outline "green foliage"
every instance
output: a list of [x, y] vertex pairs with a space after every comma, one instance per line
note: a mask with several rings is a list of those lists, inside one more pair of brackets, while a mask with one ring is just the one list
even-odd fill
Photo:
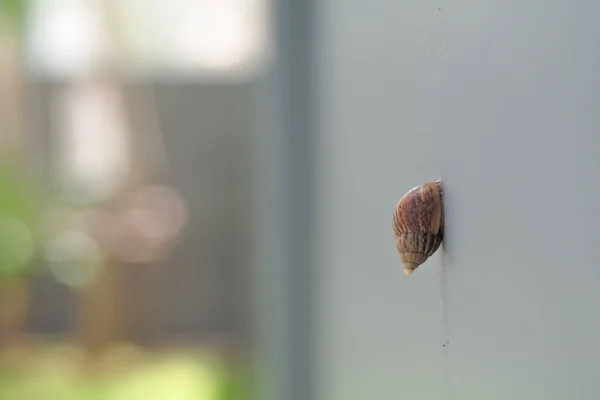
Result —
[[27, 0], [0, 0], [0, 16], [1, 16], [0, 20], [10, 21], [18, 27], [22, 26], [26, 17], [28, 2]]
[[142, 360], [124, 367], [124, 361], [118, 357], [105, 366], [108, 373], [84, 374], [74, 353], [66, 348], [45, 353], [40, 353], [35, 357], [27, 361], [27, 368], [9, 370], [0, 366], [0, 399], [5, 400], [72, 400], [241, 400], [252, 400], [247, 391], [248, 385], [241, 383], [243, 379], [213, 357], [193, 352], [183, 354], [171, 353], [153, 356], [145, 355]]
[[238, 367], [229, 367], [226, 374], [224, 374], [221, 390], [220, 400], [254, 400], [255, 398], [249, 372], [246, 369]]
[[0, 164], [0, 276], [13, 275], [18, 275], [28, 272], [34, 253], [34, 227], [36, 222], [34, 197], [28, 187], [27, 183], [13, 168]]

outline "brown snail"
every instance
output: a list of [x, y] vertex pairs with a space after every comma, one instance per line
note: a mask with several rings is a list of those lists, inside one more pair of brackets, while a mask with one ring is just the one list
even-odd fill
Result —
[[412, 189], [402, 197], [396, 206], [393, 216], [393, 226], [398, 251], [401, 257], [405, 274], [409, 275], [432, 255], [436, 252], [443, 240], [444, 222], [443, 192], [441, 181], [430, 181]]

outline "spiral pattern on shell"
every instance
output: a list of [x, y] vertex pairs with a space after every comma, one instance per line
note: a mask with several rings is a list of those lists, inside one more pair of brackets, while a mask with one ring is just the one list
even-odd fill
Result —
[[402, 197], [396, 206], [393, 215], [393, 228], [396, 239], [397, 248], [404, 266], [405, 275], [409, 275], [435, 253], [442, 243], [444, 227], [444, 213], [442, 185], [440, 181], [431, 181], [418, 186], [412, 189]]

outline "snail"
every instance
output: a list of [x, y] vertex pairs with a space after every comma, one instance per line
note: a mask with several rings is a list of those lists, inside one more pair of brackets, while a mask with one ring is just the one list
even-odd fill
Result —
[[396, 206], [393, 215], [393, 228], [396, 239], [397, 249], [401, 257], [405, 274], [409, 275], [437, 251], [443, 240], [444, 224], [444, 213], [442, 184], [439, 180], [425, 183], [412, 189], [402, 197]]

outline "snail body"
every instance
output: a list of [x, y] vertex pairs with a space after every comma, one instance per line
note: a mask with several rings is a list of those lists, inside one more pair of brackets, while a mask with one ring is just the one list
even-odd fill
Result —
[[443, 191], [441, 181], [430, 181], [412, 189], [403, 196], [396, 206], [393, 215], [393, 228], [397, 246], [404, 268], [405, 275], [409, 275], [437, 251], [443, 241], [444, 220]]

